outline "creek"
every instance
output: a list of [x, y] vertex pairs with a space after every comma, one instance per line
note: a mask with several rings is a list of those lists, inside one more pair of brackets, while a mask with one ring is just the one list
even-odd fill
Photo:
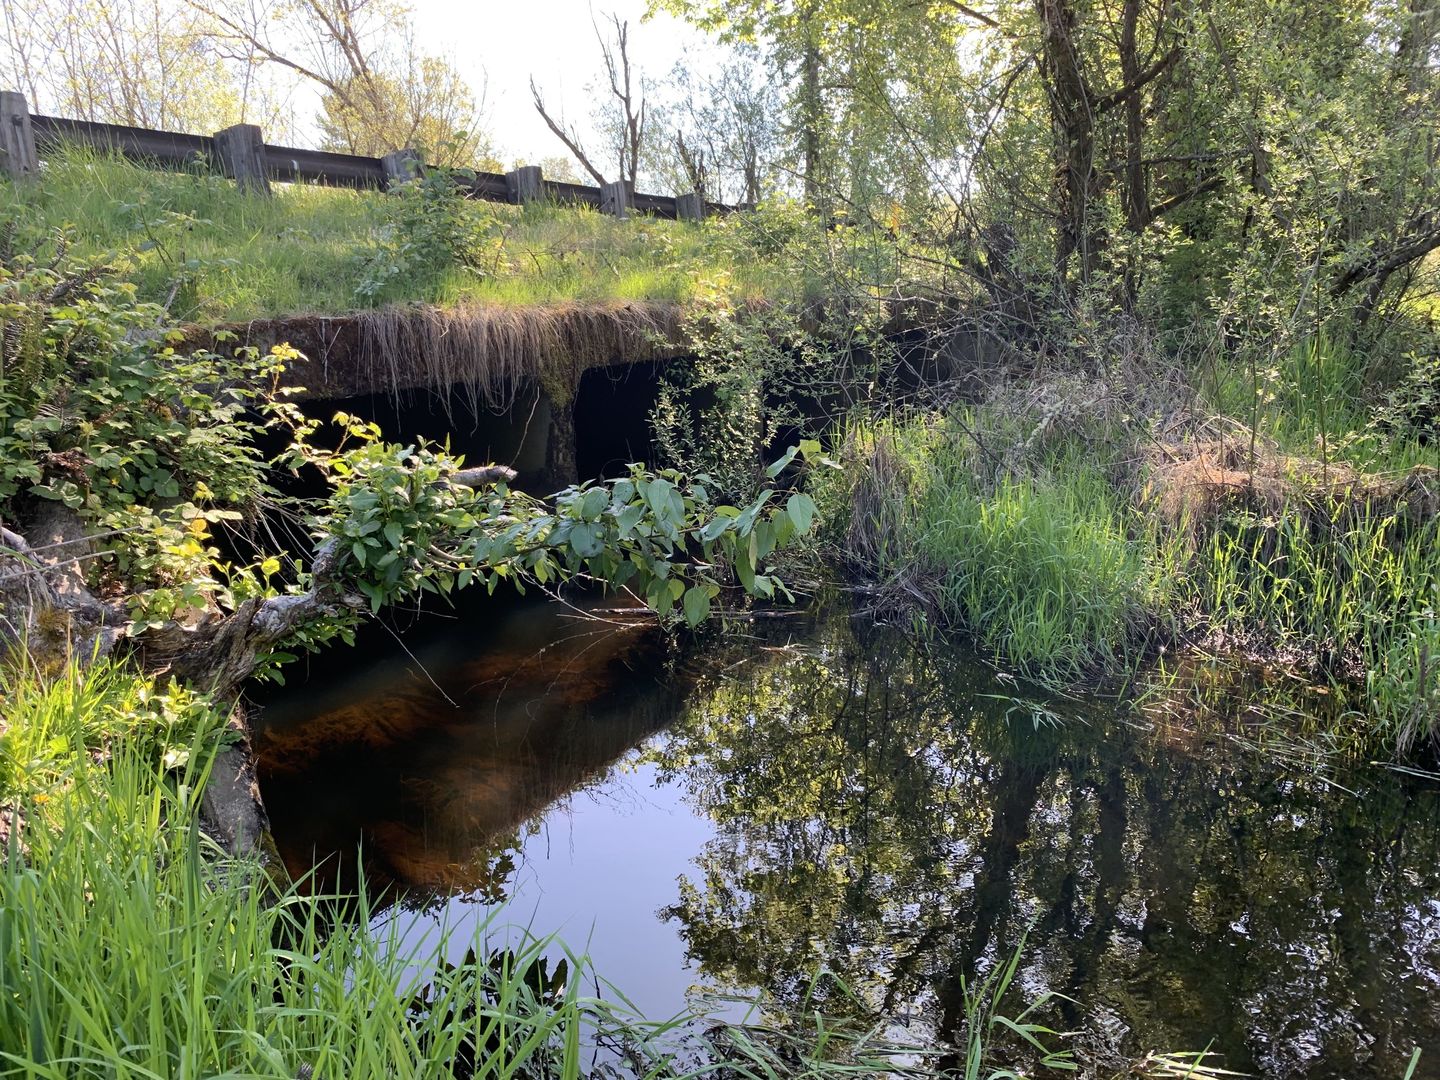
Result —
[[756, 993], [775, 1014], [799, 1007], [821, 967], [841, 977], [851, 994], [821, 983], [820, 1005], [882, 1018], [919, 1040], [954, 1033], [964, 1017], [963, 989], [1026, 939], [1010, 1015], [1046, 989], [1066, 995], [1045, 1016], [1103, 1076], [1150, 1051], [1214, 1050], [1226, 1068], [1277, 1078], [1401, 1078], [1415, 1046], [1424, 1052], [1418, 1076], [1440, 1076], [1440, 787], [1435, 778], [1310, 752], [1313, 742], [1276, 735], [1276, 714], [1297, 733], [1328, 699], [1299, 685], [1271, 710], [1267, 691], [1242, 682], [1215, 692], [1202, 710], [1181, 694], [1146, 710], [1031, 691], [949, 642], [923, 643], [833, 601], [797, 615], [756, 619], [684, 644], [602, 613], [598, 622], [558, 603], [493, 597], [468, 600], [450, 615], [368, 630], [355, 647], [321, 655], [285, 689], [257, 692], [261, 784], [281, 853], [292, 872], [315, 871], [318, 886], [353, 884], [357, 864], [386, 902], [428, 924], [463, 928], [493, 918], [562, 936], [650, 1018], [667, 1018], [695, 1000]]

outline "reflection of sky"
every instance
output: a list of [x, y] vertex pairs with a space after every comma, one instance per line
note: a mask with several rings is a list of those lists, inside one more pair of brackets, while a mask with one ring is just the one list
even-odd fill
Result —
[[679, 785], [657, 783], [654, 765], [627, 766], [622, 762], [600, 782], [547, 809], [537, 829], [526, 836], [507, 887], [511, 900], [499, 910], [461, 897], [449, 900], [439, 914], [411, 925], [405, 945], [414, 946], [440, 925], [448, 926], [457, 958], [488, 919], [491, 944], [500, 945], [505, 927], [542, 936], [554, 934], [573, 951], [588, 953], [596, 971], [649, 1020], [663, 1020], [686, 1008], [687, 992], [696, 979], [674, 922], [661, 920], [658, 910], [678, 900], [677, 880], [716, 833], [712, 823], [685, 805]]

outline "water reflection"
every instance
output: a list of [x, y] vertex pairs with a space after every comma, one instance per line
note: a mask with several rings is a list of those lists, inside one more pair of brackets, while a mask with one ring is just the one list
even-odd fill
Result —
[[[1351, 795], [1321, 777], [1238, 751], [1222, 732], [1139, 731], [1091, 707], [1058, 727], [1035, 721], [989, 673], [961, 660], [918, 653], [899, 636], [834, 620], [807, 647], [758, 657], [746, 675], [716, 681], [651, 753], [719, 827], [667, 911], [712, 977], [766, 988], [782, 1004], [797, 1004], [817, 961], [839, 974], [879, 1012], [937, 1014], [943, 1031], [964, 1022], [960, 986], [1032, 927], [1024, 983], [1069, 995], [1065, 1025], [1081, 1029], [1085, 1057], [1101, 1074], [1147, 1052], [1214, 1047], [1230, 1066], [1273, 1076], [1402, 1076], [1414, 1045], [1425, 1047], [1427, 1065], [1440, 1065], [1440, 832], [1435, 791], [1375, 769], [1350, 775]], [[1068, 710], [1049, 701], [1040, 718]]]
[[[586, 914], [618, 963], [601, 970], [649, 1007], [672, 1012], [690, 982], [763, 990], [778, 1010], [798, 1004], [819, 964], [839, 974], [874, 1012], [954, 1031], [963, 1020], [960, 987], [1030, 931], [1022, 989], [1053, 989], [1076, 999], [1062, 1018], [1092, 1072], [1107, 1076], [1148, 1051], [1217, 1049], [1228, 1067], [1279, 1077], [1402, 1077], [1413, 1046], [1425, 1048], [1421, 1075], [1440, 1075], [1440, 804], [1428, 783], [1372, 768], [1346, 772], [1347, 792], [1310, 768], [1236, 749], [1224, 715], [1142, 731], [1095, 704], [1018, 702], [1021, 692], [954, 652], [918, 650], [900, 634], [832, 613], [803, 630], [786, 620], [682, 658], [653, 635], [581, 629], [522, 609], [476, 639], [452, 633], [420, 653], [433, 684], [404, 657], [312, 687], [270, 711], [261, 741], [265, 790], [286, 860], [299, 869], [315, 854], [352, 852], [362, 836], [367, 871], [426, 903], [457, 889], [470, 900], [565, 898], [565, 911]], [[568, 823], [572, 845], [613, 849], [600, 861], [549, 843], [540, 854], [526, 834]], [[651, 947], [663, 920], [680, 944]]]
[[318, 859], [316, 881], [324, 888], [353, 884], [357, 858], [373, 891], [417, 905], [457, 892], [492, 901], [503, 900], [523, 833], [543, 810], [590, 781], [647, 736], [674, 720], [684, 699], [686, 678], [674, 669], [668, 644], [646, 623], [596, 622], [534, 605], [517, 605], [482, 624], [464, 623], [430, 634], [425, 645], [333, 673], [297, 694], [280, 695], [264, 709], [257, 739], [262, 785], [280, 853], [292, 875], [304, 874]]

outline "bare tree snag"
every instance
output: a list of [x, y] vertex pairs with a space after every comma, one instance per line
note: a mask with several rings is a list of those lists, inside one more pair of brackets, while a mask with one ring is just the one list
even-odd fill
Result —
[[[625, 184], [628, 193], [634, 194], [647, 131], [647, 109], [642, 90], [637, 93], [636, 85], [639, 81], [630, 58], [628, 23], [612, 13], [609, 17], [614, 39], [607, 39], [598, 23], [592, 23], [601, 52], [611, 97], [619, 111], [615, 149], [618, 180]], [[607, 183], [606, 174], [596, 162], [597, 158], [587, 152], [576, 129], [548, 110], [542, 93], [532, 76], [530, 83], [533, 104], [547, 126], [588, 174], [603, 188]]]
[[578, 135], [572, 126], [564, 124], [563, 119], [558, 119], [550, 114], [546, 107], [542, 93], [532, 77], [530, 81], [530, 87], [534, 106], [550, 130], [565, 146], [570, 153], [587, 173], [601, 186], [607, 182], [605, 176], [594, 164], [582, 146]]

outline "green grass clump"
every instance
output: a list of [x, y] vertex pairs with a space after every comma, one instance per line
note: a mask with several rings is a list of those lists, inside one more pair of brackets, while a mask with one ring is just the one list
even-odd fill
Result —
[[177, 318], [197, 320], [259, 317], [309, 311], [340, 311], [355, 306], [354, 289], [359, 282], [365, 242], [384, 221], [379, 197], [350, 190], [299, 185], [277, 185], [272, 199], [240, 194], [229, 180], [203, 172], [183, 173], [144, 168], [116, 159], [73, 150], [47, 162], [41, 178], [27, 185], [0, 183], [0, 219], [15, 219], [31, 231], [71, 227], [77, 253], [87, 258], [123, 257], [143, 300], [169, 302]]
[[1410, 521], [1402, 508], [1381, 508], [1366, 502], [1347, 506], [1342, 499], [1331, 505], [1292, 503], [1268, 514], [1233, 508], [1207, 528], [1183, 579], [1183, 595], [1201, 612], [1208, 625], [1233, 637], [1255, 640], [1307, 659], [1334, 678], [1360, 682], [1367, 690], [1367, 711], [1378, 732], [1402, 753], [1440, 732], [1440, 676], [1433, 659], [1440, 637], [1435, 618], [1440, 591], [1440, 520]]
[[1259, 447], [1308, 458], [1309, 486], [1329, 481], [1334, 491], [1300, 491], [1282, 507], [1232, 510], [1206, 530], [1185, 579], [1187, 597], [1221, 631], [1255, 636], [1318, 660], [1323, 671], [1365, 687], [1367, 722], [1403, 754], [1422, 741], [1440, 739], [1440, 677], [1434, 658], [1440, 645], [1440, 524], [1424, 508], [1351, 494], [1349, 486], [1397, 480], [1420, 467], [1420, 488], [1434, 487], [1424, 471], [1440, 468], [1440, 441], [1434, 437], [1436, 383], [1433, 339], [1420, 334], [1407, 346], [1381, 356], [1323, 335], [1300, 342], [1266, 367], [1229, 363], [1207, 389], [1215, 410], [1253, 426]]
[[1061, 448], [1041, 470], [1022, 475], [996, 470], [970, 436], [976, 416], [966, 412], [878, 427], [852, 436], [852, 444], [881, 448], [890, 482], [880, 491], [859, 495], [889, 505], [865, 509], [860, 546], [875, 553], [874, 574], [901, 593], [917, 596], [947, 624], [961, 628], [1028, 675], [1047, 680], [1070, 681], [1128, 665], [1161, 603], [1155, 565], [1146, 558], [1146, 546], [1130, 534], [1138, 521], [1120, 501], [1101, 467], [1078, 446]]
[[0, 674], [0, 805], [15, 805], [39, 799], [41, 803], [60, 798], [96, 756], [108, 755], [116, 745], [124, 745], [128, 754], [164, 770], [187, 766], [193, 745], [218, 745], [224, 738], [224, 725], [205, 697], [175, 683], [162, 688], [110, 664], [100, 664], [83, 673], [73, 665], [49, 679], [27, 664]]
[[[48, 160], [38, 181], [19, 185], [0, 181], [0, 221], [14, 219], [30, 234], [69, 227], [79, 256], [122, 258], [143, 300], [165, 303], [183, 321], [218, 322], [311, 313], [333, 314], [395, 302], [536, 304], [654, 300], [685, 302], [695, 291], [720, 289], [736, 302], [802, 297], [811, 283], [796, 247], [819, 244], [820, 224], [786, 210], [708, 220], [702, 226], [635, 216], [621, 221], [586, 207], [539, 205], [523, 207], [459, 199], [450, 225], [471, 237], [465, 260], [433, 259], [424, 219], [419, 236], [405, 235], [394, 195], [300, 184], [275, 184], [271, 198], [239, 193], [231, 181], [204, 171], [166, 172], [72, 147]], [[881, 255], [854, 244], [845, 257], [864, 261], [868, 272]]]

